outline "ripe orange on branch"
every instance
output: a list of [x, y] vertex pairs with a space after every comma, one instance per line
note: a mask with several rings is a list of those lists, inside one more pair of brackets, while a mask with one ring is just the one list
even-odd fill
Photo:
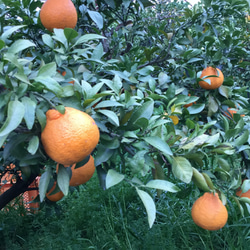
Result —
[[219, 68], [214, 68], [210, 66], [204, 69], [203, 70], [200, 77], [201, 79], [202, 77], [203, 81], [199, 81], [200, 88], [201, 87], [205, 89], [210, 90], [211, 90], [219, 88], [223, 83], [224, 79], [224, 75], [223, 74]]
[[71, 0], [47, 0], [42, 6], [40, 12], [40, 18], [42, 23], [44, 27], [50, 31], [51, 31], [55, 28], [61, 29], [68, 28], [75, 28], [75, 27], [77, 23], [77, 12], [75, 7]]
[[71, 167], [72, 173], [72, 174], [69, 185], [72, 186], [78, 186], [85, 183], [90, 180], [93, 175], [95, 171], [94, 159], [91, 155], [87, 163], [82, 166], [78, 168], [74, 168], [76, 167], [76, 164], [75, 164]]
[[76, 109], [69, 107], [65, 107], [65, 113], [63, 114], [56, 110], [52, 109], [48, 110], [46, 114], [47, 121], [44, 129], [41, 135], [41, 140], [45, 151], [50, 158], [55, 161], [63, 165], [71, 165], [75, 163], [79, 162], [86, 158], [94, 149], [98, 143], [100, 135], [99, 130], [93, 118], [86, 113]]
[[213, 194], [213, 193], [206, 192], [206, 193], [195, 201], [192, 207], [191, 213], [193, 221], [200, 227], [207, 230], [211, 230], [212, 231], [217, 230], [225, 226], [226, 223], [228, 218], [228, 213], [226, 207], [224, 206], [217, 193]]
[[56, 186], [57, 183], [55, 181], [52, 187], [46, 194], [47, 199], [49, 199], [51, 201], [56, 202], [60, 200], [64, 197], [64, 195], [62, 191], [60, 191], [54, 194], [50, 194], [55, 190]]

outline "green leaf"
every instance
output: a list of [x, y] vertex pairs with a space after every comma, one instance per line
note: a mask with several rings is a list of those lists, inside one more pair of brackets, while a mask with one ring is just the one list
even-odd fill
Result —
[[168, 156], [169, 155], [173, 155], [173, 154], [168, 144], [159, 137], [155, 136], [150, 136], [152, 137], [145, 137], [144, 140], [152, 146], [164, 153], [164, 154]]
[[119, 125], [119, 119], [116, 113], [112, 111], [108, 110], [100, 110], [100, 109], [96, 112], [101, 113], [106, 116], [111, 123], [118, 127]]
[[95, 34], [87, 34], [82, 36], [75, 42], [74, 46], [84, 43], [88, 43], [86, 42], [93, 40], [106, 39], [106, 37]]
[[36, 109], [36, 116], [40, 124], [42, 130], [43, 130], [46, 124], [46, 116], [44, 112], [40, 109]]
[[55, 75], [56, 73], [56, 69], [57, 67], [55, 62], [51, 62], [51, 63], [46, 64], [41, 67], [38, 72], [37, 77], [51, 77]]
[[18, 127], [22, 120], [24, 116], [25, 111], [25, 107], [24, 106], [20, 101], [16, 100], [14, 101], [10, 101], [8, 105], [8, 109], [7, 118], [4, 123], [0, 130], [0, 137], [4, 136], [8, 134]]
[[107, 189], [121, 182], [125, 177], [124, 175], [119, 173], [116, 171], [112, 169], [109, 169], [106, 177], [106, 187]]
[[54, 48], [54, 44], [53, 40], [51, 36], [47, 34], [43, 34], [42, 37], [42, 39], [44, 43], [45, 44], [52, 49]]
[[52, 171], [51, 167], [46, 167], [45, 171], [41, 176], [39, 182], [39, 188], [40, 202], [43, 202], [44, 199], [49, 185], [50, 180], [52, 175]]
[[179, 179], [185, 183], [190, 183], [191, 179], [192, 179], [193, 171], [192, 167], [190, 163], [186, 158], [179, 156], [177, 157], [173, 157], [172, 167], [172, 171], [175, 176], [175, 177]]
[[42, 84], [46, 87], [47, 90], [52, 92], [57, 96], [61, 96], [63, 94], [63, 90], [61, 86], [59, 85], [57, 81], [52, 78], [48, 76], [38, 76], [34, 79], [38, 82]]
[[208, 140], [209, 136], [207, 134], [203, 134], [201, 135], [196, 137], [190, 142], [180, 147], [183, 149], [187, 149], [190, 150], [194, 148], [194, 147], [198, 145], [202, 145]]
[[100, 164], [109, 160], [112, 155], [113, 155], [114, 151], [113, 149], [110, 149], [101, 144], [100, 143], [97, 147], [97, 152], [95, 156], [95, 165], [96, 167], [100, 165]]
[[151, 228], [153, 226], [156, 216], [156, 209], [155, 204], [151, 196], [146, 192], [141, 190], [136, 187], [136, 190], [139, 196], [143, 203], [147, 213], [149, 226]]
[[28, 147], [27, 149], [30, 154], [34, 155], [37, 151], [39, 147], [39, 137], [37, 136], [33, 136], [29, 142]]
[[25, 97], [21, 98], [23, 99], [21, 100], [23, 105], [24, 105], [25, 109], [24, 119], [26, 123], [28, 129], [30, 129], [32, 128], [34, 124], [35, 118], [36, 103], [32, 100], [29, 98], [25, 96]]
[[36, 47], [36, 45], [32, 42], [28, 40], [22, 39], [15, 41], [10, 47], [8, 51], [10, 53], [16, 54], [17, 53], [21, 51], [30, 47]]
[[197, 170], [198, 169], [192, 168], [193, 170], [193, 174], [192, 179], [194, 183], [197, 187], [203, 191], [208, 192], [210, 191], [209, 185], [208, 187], [205, 177]]
[[150, 100], [150, 101], [145, 102], [142, 106], [137, 109], [132, 113], [131, 117], [128, 122], [128, 127], [132, 129], [137, 129], [138, 127], [134, 125], [135, 122], [141, 118], [145, 118], [149, 120], [153, 113], [154, 105], [154, 101]]
[[78, 36], [78, 32], [71, 28], [64, 28], [64, 34], [67, 40], [70, 41]]
[[92, 20], [93, 21], [94, 21], [98, 28], [101, 29], [103, 28], [103, 19], [102, 15], [98, 12], [96, 11], [92, 11], [88, 9], [87, 11], [89, 15]]
[[95, 106], [95, 109], [101, 108], [112, 107], [123, 107], [124, 105], [118, 102], [109, 100], [105, 100], [107, 101], [102, 101]]
[[211, 95], [209, 95], [208, 103], [209, 107], [209, 116], [213, 116], [211, 115], [215, 113], [218, 111], [219, 106], [215, 98]]
[[197, 114], [201, 112], [205, 107], [205, 104], [193, 104], [193, 105], [187, 108], [190, 114]]
[[233, 145], [236, 146], [240, 146], [244, 144], [248, 141], [249, 136], [249, 132], [250, 131], [246, 130], [242, 133], [244, 134], [242, 134], [234, 141]]
[[202, 61], [204, 59], [200, 58], [191, 58], [190, 61], [189, 59], [187, 63], [193, 63], [198, 61]]
[[12, 27], [11, 27], [4, 32], [1, 36], [1, 38], [5, 43], [7, 39], [7, 38], [13, 34], [13, 33], [26, 26], [27, 25], [20, 25]]
[[69, 167], [64, 167], [63, 165], [59, 164], [57, 176], [57, 183], [60, 189], [66, 197], [67, 193], [68, 195], [69, 187], [69, 183], [71, 176], [71, 168]]
[[226, 98], [230, 98], [229, 97], [231, 91], [231, 87], [229, 87], [221, 85], [218, 90], [220, 94]]
[[160, 189], [166, 191], [172, 192], [174, 193], [180, 191], [180, 190], [177, 186], [170, 182], [169, 181], [156, 179], [157, 180], [152, 180], [147, 183], [146, 186], [147, 187], [151, 188]]

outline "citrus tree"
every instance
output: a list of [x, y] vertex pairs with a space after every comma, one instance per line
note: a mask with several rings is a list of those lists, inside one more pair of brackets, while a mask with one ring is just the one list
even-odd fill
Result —
[[[249, 42], [249, 2], [244, 0], [236, 1], [206, 0], [192, 7], [186, 2], [178, 2], [162, 1], [154, 3], [147, 1], [117, 1], [107, 0], [91, 1], [77, 0], [73, 2], [78, 14], [78, 21], [75, 28], [55, 29], [51, 32], [44, 28], [38, 15], [42, 2], [32, 0], [11, 2], [7, 0], [1, 6], [1, 34], [0, 41], [1, 57], [0, 72], [1, 96], [0, 100], [1, 116], [0, 140], [1, 152], [1, 176], [11, 171], [17, 182], [7, 191], [0, 196], [0, 209], [15, 197], [27, 190], [29, 184], [40, 174], [39, 197], [41, 203], [46, 202], [46, 194], [56, 182], [54, 193], [60, 191], [67, 196], [73, 172], [71, 167], [49, 155], [41, 140], [41, 136], [47, 123], [46, 114], [49, 109], [57, 110], [59, 115], [65, 115], [65, 106], [83, 111], [94, 119], [100, 131], [100, 139], [96, 148], [91, 152], [102, 188], [107, 189], [123, 181], [129, 183], [139, 195], [146, 209], [150, 228], [155, 221], [156, 211], [154, 199], [164, 191], [189, 195], [192, 189], [201, 192], [217, 192], [225, 206], [227, 199], [234, 200], [243, 215], [249, 199], [235, 196], [235, 190], [241, 186], [241, 179], [249, 176], [250, 159], [249, 112], [249, 69], [250, 65]], [[223, 85], [206, 89], [202, 87], [202, 81], [211, 86], [223, 75]], [[59, 158], [72, 147], [77, 147], [79, 140], [73, 139], [71, 145], [58, 152]], [[75, 160], [76, 169], [88, 162], [89, 158]], [[246, 192], [250, 187], [250, 183], [245, 181], [241, 191]], [[210, 66], [215, 70], [203, 75], [202, 70]], [[7, 167], [12, 163], [16, 165], [12, 170]], [[48, 142], [53, 145], [52, 139]]]

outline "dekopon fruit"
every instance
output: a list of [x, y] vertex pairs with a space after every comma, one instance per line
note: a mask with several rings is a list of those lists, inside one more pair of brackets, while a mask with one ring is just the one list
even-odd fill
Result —
[[200, 77], [201, 79], [202, 77], [203, 81], [199, 81], [199, 83], [200, 87], [209, 90], [216, 89], [220, 87], [223, 83], [224, 79], [224, 75], [223, 74], [219, 68], [214, 68], [210, 66], [204, 69], [203, 70]]
[[98, 143], [100, 135], [99, 130], [93, 118], [86, 113], [76, 109], [69, 107], [65, 107], [65, 112], [66, 113], [62, 114], [58, 111], [54, 109], [47, 110], [46, 117], [47, 119], [45, 127], [41, 134], [41, 140], [45, 151], [50, 158], [55, 161], [61, 164], [66, 165], [71, 165], [75, 163], [79, 162], [86, 158], [94, 149]]
[[75, 27], [77, 23], [77, 12], [75, 7], [71, 0], [47, 0], [42, 6], [40, 12], [40, 18], [42, 23], [44, 27], [50, 31], [51, 31], [55, 28], [61, 29], [68, 28], [75, 28]]

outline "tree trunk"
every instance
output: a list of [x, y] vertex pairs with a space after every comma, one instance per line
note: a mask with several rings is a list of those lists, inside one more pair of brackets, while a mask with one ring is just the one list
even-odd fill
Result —
[[34, 181], [37, 176], [36, 174], [31, 174], [28, 180], [25, 181], [21, 179], [17, 179], [17, 182], [14, 184], [13, 184], [11, 188], [6, 191], [1, 195], [0, 196], [0, 210], [5, 207], [8, 203], [21, 194], [28, 190], [29, 185]]

